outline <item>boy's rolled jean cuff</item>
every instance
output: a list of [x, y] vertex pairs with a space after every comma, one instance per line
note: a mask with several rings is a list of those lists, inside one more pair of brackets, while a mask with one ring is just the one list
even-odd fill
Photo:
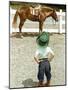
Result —
[[[44, 81], [44, 77], [45, 76], [41, 77], [40, 73], [38, 76], [38, 80], [40, 81]], [[46, 76], [47, 81], [51, 80], [51, 74], [47, 75], [49, 76]]]
[[47, 81], [51, 80], [51, 76], [50, 74], [48, 78], [47, 76]]

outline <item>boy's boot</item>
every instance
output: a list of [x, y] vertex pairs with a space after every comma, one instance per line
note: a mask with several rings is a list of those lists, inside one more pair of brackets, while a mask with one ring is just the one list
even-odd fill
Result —
[[48, 80], [47, 83], [44, 84], [45, 87], [49, 87], [50, 85], [50, 80]]
[[43, 81], [39, 81], [38, 83], [38, 87], [42, 87], [43, 85]]

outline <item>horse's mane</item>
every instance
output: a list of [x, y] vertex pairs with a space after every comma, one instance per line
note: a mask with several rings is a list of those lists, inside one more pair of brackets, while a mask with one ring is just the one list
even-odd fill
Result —
[[53, 10], [53, 8], [46, 6], [42, 6], [42, 8], [46, 9]]
[[45, 11], [48, 12], [55, 10], [54, 9], [50, 7], [46, 6], [42, 6], [41, 9], [41, 10], [45, 12]]

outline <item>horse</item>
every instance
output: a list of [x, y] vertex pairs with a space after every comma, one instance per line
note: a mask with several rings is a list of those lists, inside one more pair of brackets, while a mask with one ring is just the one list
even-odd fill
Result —
[[16, 12], [13, 19], [13, 24], [12, 24], [14, 28], [17, 21], [17, 17], [19, 16], [20, 22], [18, 27], [19, 29], [20, 34], [21, 33], [22, 25], [23, 27], [24, 23], [27, 19], [35, 22], [39, 22], [39, 32], [42, 32], [43, 28], [43, 24], [46, 19], [46, 18], [51, 17], [56, 21], [58, 21], [58, 16], [57, 18], [56, 10], [50, 7], [45, 6], [47, 7], [43, 6], [40, 5], [35, 7], [30, 6], [28, 7], [24, 6], [26, 7], [21, 7], [20, 9], [16, 10]]

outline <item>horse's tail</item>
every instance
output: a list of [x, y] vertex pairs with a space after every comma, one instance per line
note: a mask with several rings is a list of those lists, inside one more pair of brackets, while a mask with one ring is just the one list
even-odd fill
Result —
[[16, 11], [16, 12], [13, 19], [12, 26], [13, 28], [17, 28], [18, 24], [17, 23], [18, 11]]

